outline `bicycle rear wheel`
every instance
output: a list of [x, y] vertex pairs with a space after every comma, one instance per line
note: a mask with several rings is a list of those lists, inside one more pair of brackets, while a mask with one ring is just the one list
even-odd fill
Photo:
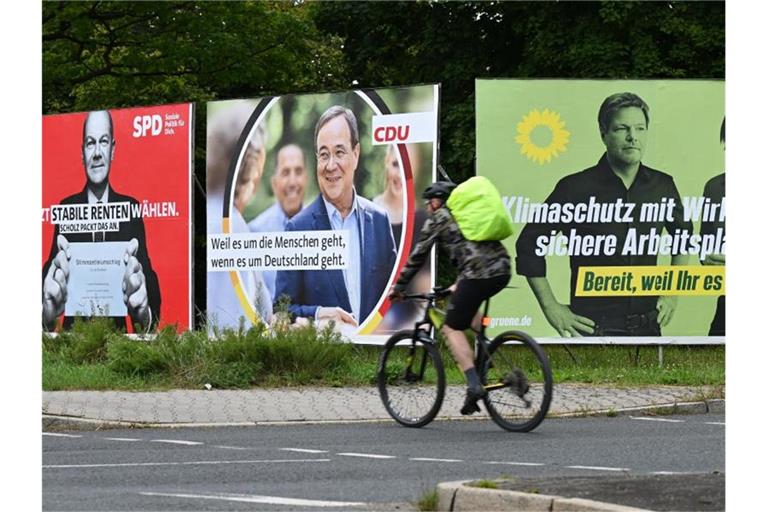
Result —
[[445, 391], [445, 373], [441, 358], [434, 344], [414, 338], [414, 330], [404, 330], [396, 333], [387, 341], [381, 354], [377, 373], [377, 382], [380, 396], [387, 411], [398, 423], [408, 427], [422, 427], [433, 420], [441, 407]]
[[508, 331], [499, 335], [490, 343], [488, 351], [490, 360], [486, 364], [484, 380], [488, 394], [484, 399], [485, 406], [494, 421], [504, 429], [517, 432], [528, 432], [537, 427], [543, 420], [548, 412], [552, 396], [552, 374], [547, 356], [535, 340], [525, 333], [517, 331]]

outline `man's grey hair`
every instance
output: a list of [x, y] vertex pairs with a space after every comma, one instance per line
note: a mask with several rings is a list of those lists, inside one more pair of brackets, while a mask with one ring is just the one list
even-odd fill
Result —
[[339, 116], [344, 116], [345, 119], [349, 128], [351, 139], [351, 148], [354, 148], [359, 142], [359, 136], [356, 117], [350, 109], [338, 105], [334, 105], [325, 111], [317, 121], [314, 133], [314, 143], [316, 153], [317, 151], [317, 139], [320, 129], [331, 120]]

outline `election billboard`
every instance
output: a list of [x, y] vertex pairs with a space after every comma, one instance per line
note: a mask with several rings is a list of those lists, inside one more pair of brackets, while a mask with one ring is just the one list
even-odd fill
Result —
[[490, 326], [494, 332], [516, 327], [544, 340], [582, 337], [583, 341], [626, 342], [628, 337], [637, 342], [657, 343], [660, 337], [672, 342], [704, 343], [725, 341], [725, 124], [724, 81], [711, 80], [500, 80], [476, 80], [477, 173], [489, 178], [497, 185], [515, 227], [515, 234], [504, 242], [514, 261], [512, 286], [492, 301]]
[[191, 192], [194, 104], [180, 104], [43, 116], [42, 189], [42, 320], [44, 330], [50, 332], [69, 328], [77, 317], [110, 317], [118, 329], [124, 329], [129, 333], [149, 333], [170, 325], [181, 331], [192, 326]]
[[[207, 106], [207, 317], [209, 329], [244, 328], [281, 321], [300, 326], [312, 322], [320, 326], [331, 324], [347, 338], [359, 342], [379, 342], [397, 329], [411, 325], [423, 311], [419, 304], [391, 304], [386, 295], [407, 258], [426, 215], [418, 198], [425, 187], [434, 180], [437, 145], [439, 90], [437, 85], [416, 86], [209, 102]], [[428, 261], [411, 283], [411, 291], [428, 291], [433, 282], [432, 261]]]

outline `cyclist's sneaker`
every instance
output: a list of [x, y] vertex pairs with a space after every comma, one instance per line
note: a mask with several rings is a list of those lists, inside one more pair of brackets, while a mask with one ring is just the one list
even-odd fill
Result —
[[476, 412], [481, 412], [477, 401], [481, 399], [487, 395], [487, 392], [483, 386], [477, 386], [475, 387], [469, 387], [467, 390], [465, 401], [460, 411], [462, 415], [470, 415]]

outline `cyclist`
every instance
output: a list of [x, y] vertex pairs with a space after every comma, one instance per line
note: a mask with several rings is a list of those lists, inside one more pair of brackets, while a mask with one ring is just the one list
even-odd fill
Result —
[[470, 241], [464, 237], [445, 203], [456, 184], [440, 180], [426, 188], [422, 195], [429, 217], [419, 233], [419, 238], [389, 295], [390, 300], [395, 301], [402, 299], [406, 286], [425, 261], [433, 244], [439, 242], [448, 250], [451, 262], [460, 270], [457, 280], [450, 288], [452, 294], [442, 330], [455, 361], [464, 373], [467, 381], [466, 399], [460, 414], [467, 415], [480, 411], [477, 401], [487, 395], [474, 364], [473, 353], [464, 331], [472, 326], [479, 331], [482, 313], [478, 311], [483, 302], [507, 286], [511, 276], [510, 256], [500, 241]]

